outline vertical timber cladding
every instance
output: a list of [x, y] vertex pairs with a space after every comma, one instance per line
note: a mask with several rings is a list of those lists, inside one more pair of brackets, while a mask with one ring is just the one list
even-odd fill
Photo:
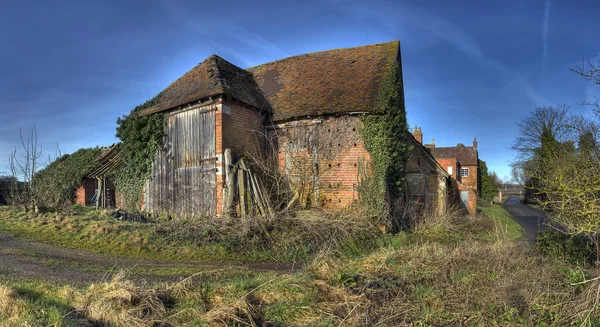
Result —
[[216, 214], [216, 163], [215, 114], [216, 108], [202, 107], [172, 114], [168, 116], [167, 129], [164, 146], [157, 155], [154, 167], [154, 174], [147, 186], [146, 198], [146, 210], [157, 214], [166, 213], [180, 217], [193, 217]]

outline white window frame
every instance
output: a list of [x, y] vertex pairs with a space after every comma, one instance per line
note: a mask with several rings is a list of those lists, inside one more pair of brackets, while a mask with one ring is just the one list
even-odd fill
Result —
[[452, 175], [453, 173], [453, 166], [448, 166], [447, 168], [448, 174]]
[[460, 168], [460, 173], [461, 177], [469, 177], [469, 168]]

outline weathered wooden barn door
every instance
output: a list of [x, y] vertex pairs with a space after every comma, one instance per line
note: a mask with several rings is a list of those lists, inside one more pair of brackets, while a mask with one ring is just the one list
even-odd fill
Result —
[[147, 195], [146, 209], [156, 213], [168, 213], [181, 217], [191, 217], [214, 214], [216, 207], [216, 168], [215, 109], [193, 109], [168, 116], [167, 131], [164, 148], [159, 152], [154, 168], [154, 176], [147, 186]]

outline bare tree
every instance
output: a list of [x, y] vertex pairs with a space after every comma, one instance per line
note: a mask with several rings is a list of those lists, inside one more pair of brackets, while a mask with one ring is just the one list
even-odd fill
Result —
[[21, 129], [20, 136], [22, 148], [22, 153], [17, 152], [16, 147], [13, 152], [9, 154], [9, 167], [13, 180], [13, 185], [11, 191], [11, 202], [16, 205], [22, 206], [27, 211], [38, 212], [38, 186], [35, 181], [34, 176], [44, 163], [39, 162], [43, 155], [44, 150], [38, 143], [37, 131], [35, 125], [31, 129], [29, 136], [25, 138]]
[[[595, 84], [600, 86], [600, 58], [597, 59], [597, 62], [593, 62], [592, 60], [586, 60], [582, 57], [582, 65], [578, 66], [571, 70], [578, 74], [594, 84]], [[596, 114], [600, 116], [600, 99], [596, 96], [594, 96], [594, 100], [586, 100], [580, 104], [591, 106], [594, 110]]]
[[542, 143], [542, 136], [545, 132], [549, 132], [556, 140], [561, 141], [569, 134], [568, 125], [568, 107], [564, 106], [560, 108], [552, 107], [540, 107], [531, 112], [529, 116], [521, 118], [517, 125], [519, 128], [519, 135], [515, 140], [512, 149], [517, 151], [521, 160], [528, 160], [535, 156], [535, 151], [541, 147]]

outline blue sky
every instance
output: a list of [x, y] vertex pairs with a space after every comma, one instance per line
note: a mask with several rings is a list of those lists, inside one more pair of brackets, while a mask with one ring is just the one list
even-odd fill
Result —
[[569, 70], [582, 62], [580, 57], [598, 58], [600, 54], [597, 33], [600, 29], [600, 1], [410, 1], [311, 1], [217, 2], [150, 0], [138, 1], [23, 1], [3, 2], [0, 18], [0, 171], [5, 171], [8, 154], [19, 142], [19, 128], [27, 129], [36, 124], [40, 141], [50, 156], [58, 143], [63, 153], [70, 153], [79, 148], [113, 144], [117, 118], [156, 94], [213, 52], [243, 68], [302, 53], [377, 43], [398, 39], [401, 43], [406, 102], [409, 124], [422, 126], [425, 142], [434, 139], [437, 146], [470, 145], [474, 136], [478, 139], [480, 156], [501, 178], [509, 175], [508, 163], [515, 155], [509, 148], [518, 132], [515, 122], [537, 106], [568, 104], [573, 112], [587, 114], [588, 110], [577, 103], [600, 92]]

